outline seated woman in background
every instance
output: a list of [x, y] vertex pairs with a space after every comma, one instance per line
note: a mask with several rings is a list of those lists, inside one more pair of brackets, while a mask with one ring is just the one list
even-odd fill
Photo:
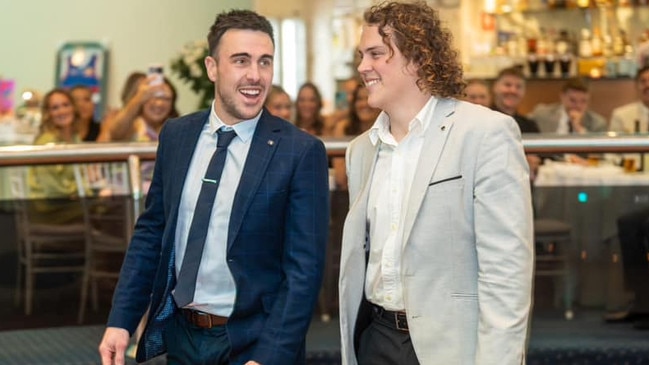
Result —
[[[367, 89], [364, 84], [359, 84], [353, 92], [349, 108], [349, 113], [347, 119], [340, 121], [335, 127], [333, 135], [335, 137], [357, 136], [370, 129], [375, 122], [381, 110], [371, 107], [368, 103], [368, 98], [369, 94]], [[334, 177], [337, 190], [347, 190], [347, 179], [346, 174], [345, 159], [341, 157], [333, 159], [332, 163], [334, 170]]]
[[268, 110], [271, 114], [284, 119], [288, 121], [292, 121], [292, 103], [290, 97], [286, 91], [280, 86], [273, 84], [266, 98], [264, 105]]
[[306, 82], [299, 89], [297, 99], [295, 104], [296, 110], [295, 125], [300, 128], [309, 133], [316, 136], [321, 136], [325, 135], [325, 120], [322, 114], [322, 110], [323, 104], [321, 95], [316, 85], [310, 82]]
[[95, 105], [92, 99], [92, 90], [86, 86], [80, 85], [70, 88], [70, 94], [72, 97], [79, 114], [79, 125], [78, 127], [79, 135], [84, 142], [100, 142], [108, 139], [108, 135], [101, 132], [101, 124], [94, 119], [95, 109]]
[[[78, 196], [78, 191], [72, 164], [59, 164], [36, 166], [29, 168], [28, 177], [29, 194], [34, 203], [29, 206], [32, 220], [36, 222], [59, 223], [66, 223], [82, 220], [82, 208], [78, 201], [69, 200]], [[72, 97], [68, 91], [56, 88], [46, 94], [42, 106], [42, 120], [39, 132], [34, 141], [34, 145], [77, 143], [82, 142], [78, 132], [79, 116]]]
[[114, 116], [105, 120], [105, 125], [110, 141], [156, 141], [163, 124], [167, 119], [177, 117], [178, 113], [175, 105], [177, 96], [176, 89], [166, 77], [162, 84], [152, 85], [153, 76], [149, 76], [139, 81], [136, 91], [128, 101], [123, 109]]

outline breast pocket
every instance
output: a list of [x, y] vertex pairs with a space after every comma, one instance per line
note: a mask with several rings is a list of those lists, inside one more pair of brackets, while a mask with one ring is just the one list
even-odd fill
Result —
[[429, 183], [429, 187], [432, 186], [441, 184], [446, 183], [452, 182], [456, 180], [460, 180], [462, 179], [462, 175], [458, 175], [450, 177], [439, 179], [440, 180], [435, 180]]

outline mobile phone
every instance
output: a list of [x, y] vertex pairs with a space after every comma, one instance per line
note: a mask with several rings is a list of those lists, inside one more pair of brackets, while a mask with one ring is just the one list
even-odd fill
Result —
[[153, 86], [156, 85], [161, 85], [163, 82], [163, 66], [158, 64], [153, 64], [148, 67], [148, 71], [147, 73], [148, 75], [152, 75], [155, 77], [150, 78], [149, 84]]

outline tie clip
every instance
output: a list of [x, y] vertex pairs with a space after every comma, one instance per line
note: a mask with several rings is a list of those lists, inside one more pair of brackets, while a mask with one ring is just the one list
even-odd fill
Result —
[[217, 180], [205, 178], [202, 178], [202, 180], [204, 183], [208, 183], [217, 184]]

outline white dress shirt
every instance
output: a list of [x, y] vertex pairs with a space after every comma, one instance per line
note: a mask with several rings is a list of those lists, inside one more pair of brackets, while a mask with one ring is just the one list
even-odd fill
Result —
[[379, 152], [371, 182], [367, 212], [370, 240], [370, 252], [365, 285], [366, 296], [369, 301], [388, 310], [397, 311], [404, 310], [402, 272], [401, 264], [404, 232], [403, 227], [410, 190], [424, 139], [424, 133], [432, 118], [437, 99], [432, 96], [410, 123], [408, 133], [401, 142], [397, 142], [390, 132], [389, 116], [383, 111], [369, 132], [369, 137], [373, 145], [379, 144]]
[[570, 120], [565, 108], [561, 107], [560, 110], [560, 116], [556, 132], [558, 134], [565, 135], [570, 134]]
[[229, 223], [235, 194], [239, 184], [254, 132], [260, 117], [261, 111], [255, 118], [238, 123], [233, 126], [227, 126], [216, 116], [213, 106], [209, 116], [209, 122], [205, 124], [199, 138], [189, 167], [180, 202], [175, 239], [175, 270], [178, 277], [182, 263], [195, 207], [201, 188], [201, 179], [205, 174], [212, 156], [216, 149], [217, 135], [216, 131], [223, 126], [234, 129], [237, 135], [229, 145], [225, 163], [212, 211], [202, 258], [197, 276], [194, 300], [188, 307], [226, 317], [231, 314], [236, 296], [235, 284], [226, 261], [226, 255]]

